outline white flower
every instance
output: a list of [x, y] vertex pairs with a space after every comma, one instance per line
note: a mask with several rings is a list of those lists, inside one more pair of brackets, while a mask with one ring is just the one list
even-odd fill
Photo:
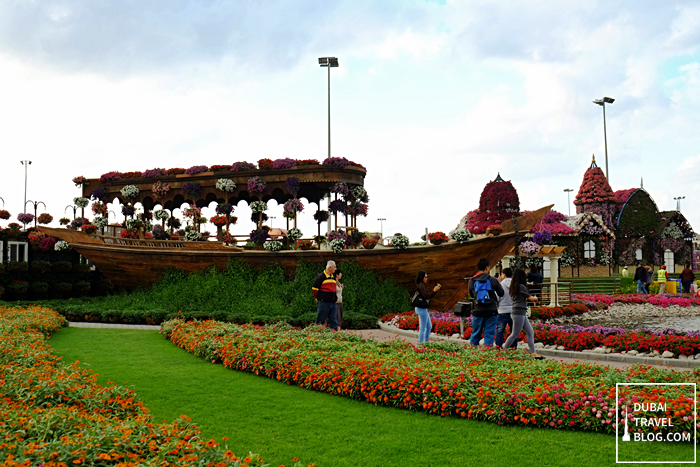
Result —
[[264, 248], [269, 251], [273, 252], [277, 252], [281, 250], [283, 246], [282, 242], [271, 240], [267, 240], [263, 245]]
[[125, 224], [127, 229], [132, 229], [140, 227], [142, 225], [142, 221], [139, 219], [131, 218], [133, 219], [127, 219]]
[[231, 180], [222, 178], [217, 181], [216, 185], [216, 189], [226, 192], [230, 193], [235, 191], [236, 187], [236, 184]]
[[61, 251], [66, 250], [70, 248], [70, 246], [67, 242], [63, 240], [59, 240], [54, 246], [54, 250], [57, 251]]
[[391, 242], [391, 246], [397, 249], [405, 249], [409, 247], [410, 242], [408, 237], [404, 235], [396, 235], [392, 237]]
[[109, 223], [107, 218], [102, 216], [96, 216], [93, 220], [92, 224], [101, 229], [108, 225], [108, 223]]
[[331, 249], [334, 253], [341, 253], [343, 250], [345, 245], [345, 241], [342, 239], [339, 238], [332, 240], [329, 245]]
[[461, 229], [456, 229], [449, 232], [449, 237], [454, 240], [460, 243], [463, 243], [474, 237], [474, 234], [463, 228]]
[[167, 220], [171, 217], [166, 209], [161, 209], [156, 211], [155, 210], [154, 215], [155, 219], [160, 220]]
[[268, 206], [266, 202], [260, 201], [255, 201], [250, 203], [250, 207], [252, 212], [263, 212], [267, 210]]
[[73, 199], [74, 204], [78, 207], [80, 208], [84, 208], [88, 206], [89, 202], [90, 201], [86, 198], [82, 197], [77, 197]]
[[198, 241], [201, 239], [201, 235], [199, 232], [192, 230], [185, 232], [185, 240], [188, 241]]
[[126, 198], [132, 199], [138, 197], [138, 196], [140, 192], [139, 188], [135, 185], [127, 185], [121, 189], [121, 194]]
[[287, 232], [287, 236], [292, 242], [302, 238], [303, 235], [299, 228], [292, 228]]
[[367, 193], [366, 189], [362, 186], [358, 186], [351, 187], [351, 192], [354, 198], [358, 200], [362, 200], [367, 197]]

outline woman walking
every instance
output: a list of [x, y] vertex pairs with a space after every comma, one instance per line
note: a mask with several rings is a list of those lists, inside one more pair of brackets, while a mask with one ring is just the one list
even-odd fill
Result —
[[412, 303], [415, 308], [415, 312], [419, 318], [419, 331], [418, 333], [419, 343], [427, 342], [432, 328], [428, 310], [429, 300], [441, 289], [441, 285], [438, 284], [429, 292], [426, 285], [428, 280], [428, 276], [426, 272], [422, 270], [418, 272], [416, 278], [417, 294]]
[[526, 332], [528, 346], [532, 357], [536, 359], [544, 359], [544, 357], [537, 354], [534, 345], [534, 331], [527, 317], [527, 301], [538, 302], [537, 297], [531, 296], [527, 286], [527, 277], [523, 269], [518, 268], [514, 270], [509, 292], [512, 300], [512, 308], [511, 317], [513, 321], [513, 328], [511, 333], [503, 346], [505, 348], [509, 348], [519, 337], [522, 330]]

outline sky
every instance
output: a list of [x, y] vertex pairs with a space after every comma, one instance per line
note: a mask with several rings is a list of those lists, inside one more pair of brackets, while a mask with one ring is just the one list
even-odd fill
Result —
[[[517, 188], [523, 210], [550, 205], [565, 214], [576, 212], [563, 189], [572, 188], [572, 202], [594, 153], [599, 166], [606, 168], [602, 108], [591, 101], [608, 95], [616, 101], [606, 107], [609, 178], [613, 190], [644, 186], [662, 211], [676, 208], [674, 197], [685, 196], [680, 209], [696, 230], [700, 230], [697, 194], [700, 187], [700, 5], [695, 1], [656, 2], [466, 1], [345, 1], [101, 0], [3, 0], [0, 7], [0, 196], [15, 221], [22, 208], [25, 187], [23, 159], [32, 161], [27, 170], [27, 200], [43, 202], [57, 221], [80, 192], [70, 181], [75, 176], [97, 177], [106, 172], [221, 164], [270, 158], [324, 159], [327, 155], [327, 69], [318, 67], [318, 57], [338, 56], [340, 66], [331, 70], [331, 149], [333, 157], [345, 157], [367, 167], [365, 185], [370, 197], [369, 216], [358, 221], [361, 231], [402, 233], [417, 242], [425, 230], [449, 232], [468, 211], [477, 208], [482, 188], [499, 173]], [[307, 206], [298, 220], [305, 237], [315, 235], [314, 205]], [[235, 211], [240, 220], [233, 233], [246, 234], [254, 227], [244, 202]], [[271, 202], [272, 227], [283, 226], [282, 209]]]

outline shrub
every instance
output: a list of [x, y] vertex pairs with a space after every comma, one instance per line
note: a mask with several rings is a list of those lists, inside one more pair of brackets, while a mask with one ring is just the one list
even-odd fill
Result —
[[43, 274], [51, 270], [51, 263], [48, 261], [38, 260], [36, 260], [31, 263], [31, 270], [40, 274]]
[[31, 292], [34, 294], [43, 294], [47, 292], [49, 288], [49, 285], [45, 282], [32, 282], [29, 287]]
[[23, 273], [28, 271], [28, 263], [23, 261], [11, 261], [7, 263], [7, 271], [10, 273]]
[[59, 282], [52, 284], [51, 288], [53, 292], [60, 294], [66, 294], [71, 292], [72, 288], [72, 284], [65, 282]]
[[72, 268], [72, 263], [69, 261], [57, 261], [52, 264], [52, 272], [57, 273], [65, 273], [69, 272]]

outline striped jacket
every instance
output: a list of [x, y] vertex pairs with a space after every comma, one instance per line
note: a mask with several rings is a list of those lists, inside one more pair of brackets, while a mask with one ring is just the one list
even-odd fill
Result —
[[318, 275], [312, 288], [313, 295], [318, 300], [324, 302], [337, 302], [336, 289], [336, 282], [333, 275], [327, 275], [324, 269], [324, 271]]

